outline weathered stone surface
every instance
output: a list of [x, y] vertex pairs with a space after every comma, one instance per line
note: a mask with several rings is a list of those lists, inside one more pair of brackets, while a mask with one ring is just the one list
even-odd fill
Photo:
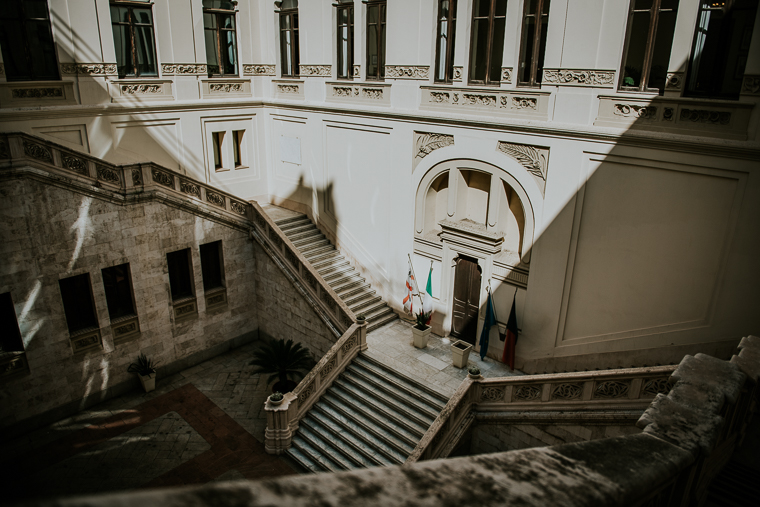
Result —
[[760, 382], [760, 338], [751, 335], [743, 338], [738, 346], [740, 350], [739, 354], [732, 357], [731, 362], [737, 366], [752, 382], [756, 383]]

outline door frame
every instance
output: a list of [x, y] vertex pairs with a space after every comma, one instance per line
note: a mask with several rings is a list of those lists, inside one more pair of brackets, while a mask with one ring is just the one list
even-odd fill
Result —
[[480, 258], [460, 253], [453, 257], [452, 262], [453, 267], [452, 280], [451, 315], [451, 335], [458, 339], [464, 339], [455, 335], [454, 334], [453, 324], [454, 314], [454, 293], [456, 286], [456, 280], [457, 260], [459, 259], [474, 263], [476, 268], [480, 273], [480, 285], [478, 288], [478, 298], [475, 328], [476, 328], [474, 339], [475, 343], [472, 345], [476, 345], [478, 336], [477, 331], [479, 326], [480, 316], [480, 304], [482, 297], [484, 267], [481, 263], [482, 261]]

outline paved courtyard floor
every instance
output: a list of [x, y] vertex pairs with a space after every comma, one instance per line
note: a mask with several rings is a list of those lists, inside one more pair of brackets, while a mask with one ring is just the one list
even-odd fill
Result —
[[[253, 343], [224, 354], [157, 382], [156, 392], [143, 393], [136, 378], [134, 391], [99, 404], [76, 415], [12, 440], [0, 443], [0, 483], [3, 493], [0, 503], [101, 492], [197, 484], [228, 480], [269, 478], [296, 473], [284, 459], [266, 454], [263, 445], [266, 417], [262, 406], [271, 388], [266, 383], [266, 375], [253, 375], [248, 362], [257, 344]], [[431, 335], [428, 348], [420, 350], [411, 345], [411, 324], [398, 320], [368, 334], [368, 354], [448, 396], [454, 392], [468, 372], [452, 367], [449, 340]], [[471, 354], [470, 363], [478, 366], [486, 378], [513, 374], [503, 364]]]

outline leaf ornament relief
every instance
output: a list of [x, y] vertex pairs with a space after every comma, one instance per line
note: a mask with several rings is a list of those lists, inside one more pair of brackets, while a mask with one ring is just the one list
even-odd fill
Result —
[[514, 159], [524, 167], [534, 178], [540, 189], [543, 197], [545, 192], [545, 188], [548, 171], [548, 161], [549, 149], [545, 148], [502, 142], [498, 142], [498, 150]]

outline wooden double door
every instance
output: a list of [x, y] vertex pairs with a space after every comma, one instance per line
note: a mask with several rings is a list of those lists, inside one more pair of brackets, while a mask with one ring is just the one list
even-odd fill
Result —
[[453, 300], [452, 336], [475, 345], [477, 329], [481, 280], [481, 269], [476, 259], [460, 256], [456, 260]]

